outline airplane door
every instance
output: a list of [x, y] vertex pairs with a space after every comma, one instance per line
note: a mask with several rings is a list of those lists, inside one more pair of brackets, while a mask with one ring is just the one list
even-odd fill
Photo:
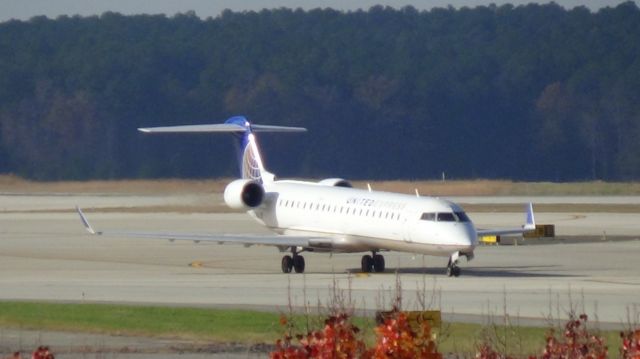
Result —
[[411, 236], [413, 229], [414, 225], [414, 221], [410, 220], [411, 216], [406, 214], [402, 217], [404, 217], [402, 221], [402, 228], [403, 228], [402, 232], [403, 240], [408, 243], [412, 243], [412, 236]]

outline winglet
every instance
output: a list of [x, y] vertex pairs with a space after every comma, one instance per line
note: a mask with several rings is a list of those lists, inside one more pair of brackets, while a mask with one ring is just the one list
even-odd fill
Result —
[[526, 219], [525, 224], [522, 229], [529, 230], [535, 230], [536, 228], [532, 203], [530, 201], [526, 207]]
[[89, 233], [94, 235], [99, 233], [95, 231], [84, 214], [79, 206], [76, 206], [76, 210], [85, 228]]

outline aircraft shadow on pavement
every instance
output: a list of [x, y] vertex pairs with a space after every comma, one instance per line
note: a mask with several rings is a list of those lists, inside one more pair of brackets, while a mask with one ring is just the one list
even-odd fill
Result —
[[[461, 276], [466, 277], [470, 276], [474, 277], [527, 278], [531, 278], [576, 277], [581, 277], [581, 275], [558, 273], [553, 273], [554, 269], [560, 268], [558, 266], [495, 266], [491, 267], [461, 267]], [[445, 275], [446, 269], [438, 267], [415, 267], [393, 268], [387, 267], [383, 274], [395, 274], [393, 273], [407, 274]], [[360, 273], [360, 268], [351, 268], [346, 270], [351, 273]]]

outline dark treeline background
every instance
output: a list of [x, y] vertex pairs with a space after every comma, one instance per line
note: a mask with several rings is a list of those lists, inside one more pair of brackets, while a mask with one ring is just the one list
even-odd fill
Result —
[[309, 134], [265, 134], [260, 138], [268, 167], [281, 176], [369, 178], [438, 178], [444, 170], [449, 178], [509, 178], [519, 180], [640, 180], [640, 11], [634, 2], [592, 12], [585, 8], [566, 10], [558, 5], [496, 6], [418, 11], [410, 7], [399, 10], [380, 7], [348, 13], [331, 10], [269, 10], [241, 13], [227, 11], [217, 18], [203, 20], [190, 13], [173, 16], [123, 16], [112, 12], [93, 17], [33, 18], [27, 22], [11, 21], [0, 24], [0, 172], [47, 180], [105, 178], [234, 176], [237, 168], [231, 139], [224, 135], [145, 136], [135, 131], [136, 127], [218, 122], [240, 113], [255, 123], [309, 127]]

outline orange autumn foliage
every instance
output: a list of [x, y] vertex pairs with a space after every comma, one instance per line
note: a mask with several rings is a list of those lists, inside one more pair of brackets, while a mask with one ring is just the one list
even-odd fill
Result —
[[375, 329], [377, 336], [376, 346], [367, 352], [365, 357], [374, 359], [397, 358], [441, 359], [442, 355], [438, 353], [436, 345], [431, 336], [431, 328], [427, 320], [418, 321], [418, 329], [414, 331], [408, 321], [407, 315], [403, 312], [396, 311], [394, 315], [384, 320], [384, 322]]
[[[292, 342], [292, 337], [286, 334], [283, 340], [277, 340], [275, 350], [269, 354], [271, 359], [292, 359], [315, 358], [321, 359], [336, 358], [354, 358], [377, 359], [393, 358], [402, 359], [406, 358], [441, 359], [434, 342], [431, 338], [431, 329], [427, 321], [420, 322], [416, 331], [409, 325], [406, 314], [396, 311], [375, 329], [377, 340], [373, 348], [367, 349], [362, 339], [358, 338], [359, 329], [351, 323], [349, 315], [343, 314], [329, 317], [326, 321], [323, 329], [296, 336], [299, 344], [295, 346]], [[283, 319], [280, 324], [287, 325], [287, 320]]]

